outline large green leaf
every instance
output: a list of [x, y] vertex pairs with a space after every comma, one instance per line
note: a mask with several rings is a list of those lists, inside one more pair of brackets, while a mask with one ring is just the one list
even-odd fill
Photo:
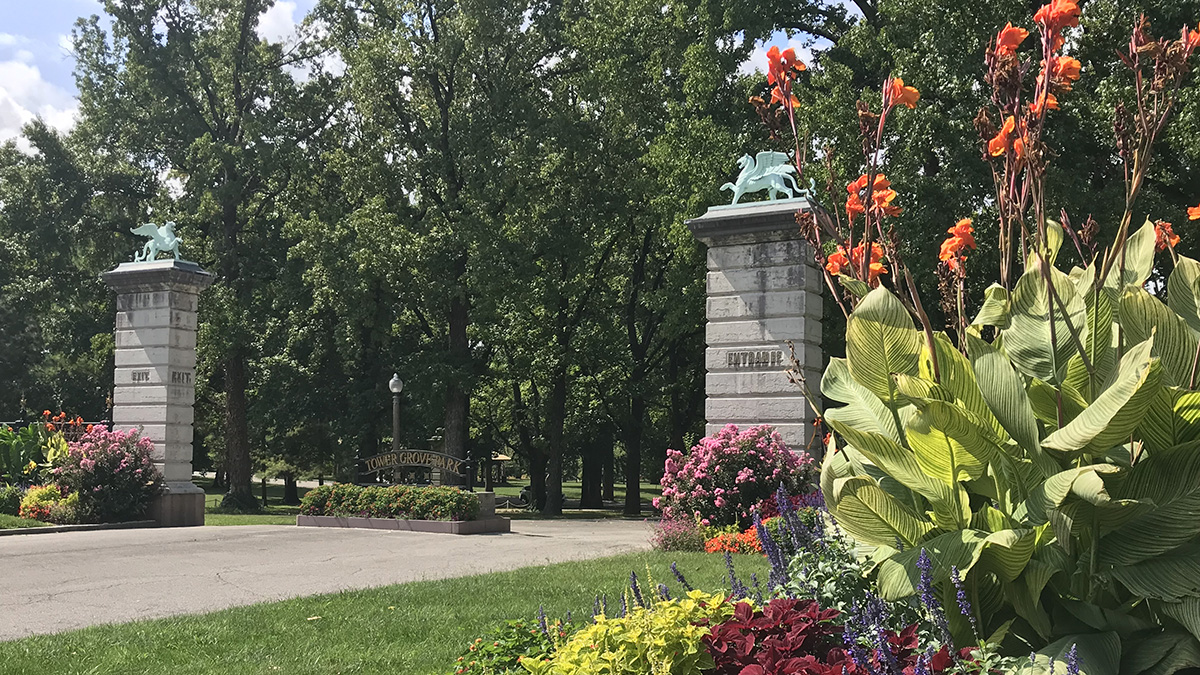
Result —
[[1137, 463], [1116, 490], [1117, 497], [1142, 500], [1154, 506], [1149, 512], [1139, 516], [1107, 536], [1101, 541], [1100, 560], [1106, 564], [1123, 565], [1134, 564], [1175, 549], [1196, 539], [1200, 534], [1200, 442], [1157, 452]]
[[923, 549], [927, 552], [931, 565], [931, 579], [934, 584], [944, 584], [949, 578], [951, 568], [955, 567], [965, 576], [973, 566], [989, 533], [968, 529], [963, 529], [933, 537], [894, 555], [880, 563], [877, 578], [880, 596], [892, 601], [911, 596], [916, 593], [920, 582], [920, 572], [916, 564]]
[[873, 290], [863, 299], [847, 321], [846, 336], [846, 352], [850, 371], [855, 380], [887, 404], [895, 404], [896, 395], [892, 373], [917, 375], [922, 339], [906, 309], [891, 293], [881, 286]]
[[1130, 592], [1138, 596], [1172, 602], [1179, 602], [1191, 597], [1200, 596], [1200, 555], [1195, 548], [1181, 548], [1170, 554], [1157, 556], [1134, 565], [1116, 567], [1111, 570], [1112, 576], [1122, 583]]
[[1146, 409], [1158, 392], [1160, 369], [1152, 368], [1151, 352], [1154, 340], [1150, 338], [1131, 348], [1121, 360], [1115, 381], [1097, 397], [1095, 401], [1068, 424], [1053, 433], [1043, 441], [1042, 446], [1068, 453], [1087, 452], [1093, 454], [1104, 454], [1112, 447], [1127, 441], [1130, 434], [1138, 425]]
[[1200, 642], [1189, 634], [1178, 630], [1170, 630], [1140, 637], [1136, 640], [1126, 642], [1120, 670], [1121, 675], [1171, 675], [1185, 668], [1200, 666]]
[[912, 546], [921, 540], [932, 528], [932, 524], [914, 513], [886, 492], [873, 479], [863, 476], [834, 480], [833, 492], [838, 522], [852, 537], [865, 543], [875, 545], [895, 545], [897, 540], [906, 546]]
[[[1144, 225], [1127, 238], [1123, 265], [1118, 258], [1105, 282], [1106, 287], [1121, 289], [1131, 285], [1141, 287], [1146, 283], [1153, 268], [1156, 239], [1154, 224], [1148, 218]], [[1119, 251], [1112, 251], [1110, 255], [1120, 256]]]
[[1035, 417], [1021, 377], [1013, 369], [1007, 358], [988, 343], [972, 335], [967, 335], [967, 344], [979, 390], [993, 416], [1046, 477], [1060, 470], [1058, 464], [1042, 451]]
[[914, 401], [919, 410], [907, 424], [907, 436], [917, 462], [925, 473], [947, 484], [977, 479], [984, 475], [988, 463], [1003, 459], [1003, 452], [980, 421], [952, 403], [935, 400]]
[[998, 284], [993, 284], [985, 290], [983, 303], [971, 326], [994, 326], [1001, 329], [1007, 329], [1010, 324], [1010, 303], [1008, 290]]
[[1167, 293], [1169, 308], [1181, 317], [1194, 332], [1200, 333], [1200, 262], [1185, 256], [1179, 256], [1174, 270], [1168, 278]]
[[1151, 451], [1165, 449], [1200, 439], [1200, 392], [1187, 391], [1178, 387], [1163, 387], [1147, 407], [1144, 417], [1137, 430], [1139, 435]]
[[[1075, 482], [1082, 476], [1089, 474], [1117, 474], [1121, 472], [1121, 467], [1108, 464], [1093, 464], [1064, 470], [1050, 477], [1032, 491], [1027, 503], [1029, 518], [1035, 523], [1046, 523], [1052, 511], [1064, 505], [1071, 494], [1075, 493]], [[1087, 494], [1086, 490], [1080, 490], [1081, 494]]]
[[1180, 602], [1164, 604], [1163, 609], [1165, 613], [1173, 618], [1186, 628], [1195, 638], [1200, 639], [1200, 597], [1188, 597]]
[[1074, 285], [1066, 275], [1050, 266], [1046, 270], [1061, 303], [1051, 302], [1047, 280], [1043, 272], [1044, 262], [1034, 257], [1014, 289], [1011, 305], [1011, 326], [1003, 331], [1005, 349], [1015, 366], [1026, 375], [1058, 384], [1065, 373], [1068, 362], [1077, 349], [1070, 335], [1073, 328], [1079, 336], [1083, 334], [1086, 312], [1085, 306]]
[[1116, 291], [1107, 287], [1095, 289], [1094, 276], [1099, 272], [1094, 265], [1082, 271], [1076, 282], [1079, 293], [1083, 297], [1087, 313], [1083, 339], [1085, 352], [1091, 367], [1091, 373], [1083, 361], [1083, 354], [1074, 354], [1068, 364], [1066, 383], [1081, 394], [1087, 402], [1093, 401], [1105, 384], [1112, 380], [1117, 359], [1117, 351], [1114, 345], [1113, 321], [1115, 308], [1118, 303], [1118, 295]]
[[830, 421], [839, 421], [851, 427], [885, 435], [897, 443], [903, 443], [902, 430], [899, 426], [899, 418], [896, 412], [883, 403], [880, 399], [852, 378], [846, 359], [831, 358], [821, 381], [821, 393], [831, 400], [847, 404], [842, 407], [825, 409], [825, 418]]
[[1059, 388], [1036, 378], [1031, 380], [1027, 392], [1028, 398], [1034, 415], [1052, 430], [1056, 430], [1078, 417], [1088, 405], [1082, 396], [1069, 384], [1064, 382]]
[[1119, 309], [1121, 324], [1128, 342], [1139, 342], [1153, 337], [1153, 354], [1162, 361], [1166, 383], [1191, 389], [1194, 377], [1200, 382], [1200, 376], [1195, 372], [1197, 357], [1197, 337], [1180, 317], [1140, 287], [1127, 287], [1122, 294]]
[[1036, 652], [1032, 663], [1023, 665], [1014, 671], [1010, 671], [1010, 675], [1049, 675], [1053, 673], [1068, 673], [1068, 653], [1074, 648], [1080, 675], [1121, 675], [1124, 671], [1119, 669], [1122, 652], [1122, 644], [1119, 636], [1113, 632], [1105, 633], [1068, 635]]
[[947, 529], [964, 527], [970, 519], [969, 499], [965, 490], [958, 484], [949, 485], [926, 474], [915, 459], [914, 453], [880, 434], [854, 428], [826, 417], [834, 430], [874, 464], [908, 488], [929, 500], [934, 513], [934, 520], [938, 527]]
[[[981, 387], [971, 361], [951, 343], [949, 338], [943, 333], [938, 333], [935, 337], [934, 343], [938, 361], [940, 378], [936, 380], [940, 385], [953, 394], [955, 400], [967, 410], [981, 420], [986, 421], [1001, 442], [1008, 441], [1008, 433], [994, 415], [981, 391]], [[924, 357], [921, 362], [921, 375], [926, 379], [933, 380], [932, 362], [928, 357], [928, 348], [922, 351]], [[969, 339], [977, 339], [970, 335]]]

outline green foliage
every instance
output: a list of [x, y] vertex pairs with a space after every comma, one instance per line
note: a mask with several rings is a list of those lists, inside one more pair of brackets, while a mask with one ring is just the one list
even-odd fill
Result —
[[0, 514], [15, 516], [19, 514], [20, 505], [23, 493], [20, 487], [13, 485], [5, 485], [0, 488]]
[[701, 638], [709, 633], [709, 626], [719, 623], [732, 615], [733, 607], [725, 598], [691, 590], [684, 598], [659, 601], [648, 607], [634, 607], [623, 617], [611, 619], [599, 614], [592, 625], [582, 629], [558, 648], [553, 657], [546, 661], [530, 659], [521, 661], [522, 667], [535, 675], [699, 675], [704, 669], [714, 667], [712, 657], [701, 643]]
[[520, 675], [528, 672], [519, 664], [523, 659], [546, 660], [552, 656], [558, 644], [566, 639], [576, 629], [572, 624], [559, 621], [548, 622], [546, 632], [535, 622], [516, 620], [509, 622], [480, 638], [476, 638], [456, 661], [452, 675]]
[[[894, 600], [916, 594], [920, 576], [916, 563], [922, 549], [930, 555], [934, 583], [946, 590], [952, 566], [964, 576], [985, 636], [1011, 621], [1009, 633], [1036, 645], [1070, 633], [1115, 632], [1120, 656], [1142, 665], [1127, 672], [1146, 672], [1166, 654], [1145, 638], [1165, 635], [1200, 648], [1200, 523], [1193, 516], [1200, 501], [1200, 421], [1190, 403], [1198, 383], [1196, 309], [1178, 294], [1169, 306], [1141, 288], [1152, 268], [1152, 224], [1130, 238], [1121, 279], [1098, 284], [1093, 266], [1061, 273], [1032, 258], [1011, 299], [999, 299], [976, 324], [994, 325], [997, 337], [989, 344], [974, 327], [963, 356], [940, 334], [934, 342], [942, 379], [934, 378], [933, 357], [915, 328], [895, 314], [898, 303], [887, 290], [874, 289], [852, 314], [850, 324], [876, 326], [872, 331], [848, 333], [848, 363], [831, 361], [825, 394], [847, 405], [829, 410], [826, 418], [843, 442], [826, 456], [821, 485], [830, 511], [851, 537], [874, 548], [880, 594]], [[1190, 288], [1199, 264], [1183, 256], [1170, 276], [1176, 288]], [[1051, 312], [1048, 278], [1056, 288], [1054, 341], [1043, 332]], [[965, 621], [954, 627], [959, 640], [973, 641]], [[870, 357], [858, 342], [866, 335], [875, 350]], [[1180, 663], [1200, 664], [1176, 651]]]
[[54, 432], [47, 429], [46, 425], [35, 423], [26, 426], [16, 431], [7, 427], [0, 427], [0, 479], [6, 480], [10, 483], [28, 484], [40, 481], [49, 465], [51, 457], [60, 457], [65, 453], [67, 444], [61, 432]]
[[65, 496], [56, 485], [31, 487], [20, 501], [19, 514], [21, 518], [58, 524], [71, 524], [79, 522], [80, 518], [79, 506], [80, 502], [80, 497], [78, 493], [71, 493]]
[[480, 505], [478, 495], [448, 486], [360, 486], [348, 484], [322, 486], [312, 489], [302, 498], [300, 513], [304, 515], [323, 516], [390, 518], [425, 520], [473, 520], [478, 516]]
[[783, 590], [788, 597], [816, 599], [822, 608], [835, 609], [847, 614], [856, 606], [864, 606], [864, 601], [873, 590], [870, 581], [865, 577], [867, 572], [849, 547], [838, 538], [827, 536], [809, 546], [802, 547], [791, 556], [788, 565], [789, 582]]

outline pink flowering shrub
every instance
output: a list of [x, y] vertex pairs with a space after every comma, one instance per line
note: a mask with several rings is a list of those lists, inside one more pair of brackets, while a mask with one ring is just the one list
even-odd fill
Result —
[[664, 521], [698, 518], [703, 525], [737, 525], [744, 530], [752, 521], [751, 509], [772, 496], [781, 484], [791, 494], [810, 493], [816, 468], [813, 458], [807, 454], [791, 452], [774, 429], [766, 425], [752, 427], [743, 431], [731, 423], [714, 436], [704, 438], [686, 455], [676, 450], [668, 450], [664, 474], [661, 480], [662, 496], [654, 499], [654, 506], [662, 510]]
[[142, 437], [137, 429], [126, 432], [110, 431], [104, 426], [96, 426], [77, 441], [70, 442], [67, 454], [57, 462], [52, 472], [59, 487], [66, 492], [79, 494], [79, 517], [82, 522], [117, 522], [138, 519], [144, 517], [152, 500], [162, 489], [162, 475], [152, 462], [151, 455], [154, 448], [152, 441]]

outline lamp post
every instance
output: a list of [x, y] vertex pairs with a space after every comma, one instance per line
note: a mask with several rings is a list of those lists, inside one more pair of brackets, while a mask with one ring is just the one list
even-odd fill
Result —
[[393, 452], [398, 452], [400, 448], [399, 433], [400, 435], [400, 417], [401, 395], [403, 388], [403, 381], [395, 373], [388, 384], [390, 390], [393, 394], [393, 431], [392, 448]]

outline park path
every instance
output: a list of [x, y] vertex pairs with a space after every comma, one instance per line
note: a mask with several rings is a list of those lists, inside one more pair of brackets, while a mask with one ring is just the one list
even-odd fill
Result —
[[390, 531], [276, 526], [242, 526], [117, 530], [0, 537], [0, 641], [102, 624], [204, 612], [274, 600], [420, 580], [456, 577], [542, 564], [601, 557], [648, 548], [650, 526], [640, 521], [605, 520], [601, 521], [513, 521], [511, 534], [461, 536]]

